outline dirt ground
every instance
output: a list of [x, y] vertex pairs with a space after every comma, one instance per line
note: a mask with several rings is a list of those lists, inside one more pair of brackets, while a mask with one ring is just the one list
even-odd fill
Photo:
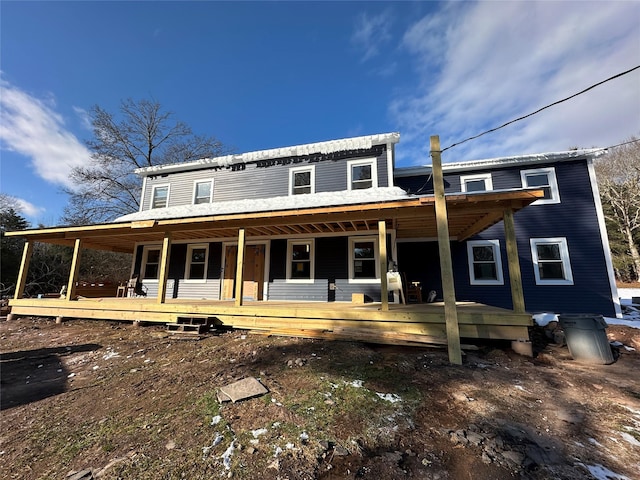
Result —
[[[521, 357], [502, 344], [479, 344], [479, 350], [466, 352], [463, 366], [449, 365], [446, 350], [259, 336], [240, 331], [215, 332], [198, 339], [175, 338], [158, 326], [136, 327], [129, 323], [72, 320], [59, 325], [49, 319], [26, 318], [0, 322], [1, 386], [0, 479], [64, 479], [68, 474], [85, 470], [85, 478], [124, 479], [208, 479], [212, 478], [271, 479], [546, 479], [639, 479], [640, 469], [640, 330], [613, 325], [607, 331], [608, 337], [636, 350], [619, 347], [615, 364], [593, 365], [574, 362], [565, 346], [546, 344], [543, 332], [532, 332], [539, 350], [534, 358]], [[270, 393], [235, 403], [218, 403], [216, 389], [246, 377], [257, 377]]]

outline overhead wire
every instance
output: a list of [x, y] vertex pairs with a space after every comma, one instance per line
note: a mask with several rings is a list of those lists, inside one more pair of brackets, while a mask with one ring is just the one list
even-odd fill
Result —
[[554, 102], [543, 107], [533, 112], [509, 121], [497, 127], [495, 127], [461, 141], [452, 144], [441, 150], [441, 153], [447, 150], [490, 133], [494, 132], [507, 126], [535, 115], [549, 108], [567, 101], [585, 93], [603, 84], [628, 74], [636, 70], [640, 69], [640, 65], [639, 65], [620, 73], [619, 73], [592, 85], [570, 96]]

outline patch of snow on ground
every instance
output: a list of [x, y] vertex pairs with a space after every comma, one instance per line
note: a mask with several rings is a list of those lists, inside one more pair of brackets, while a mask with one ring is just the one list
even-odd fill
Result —
[[623, 439], [632, 445], [636, 446], [640, 446], [640, 441], [639, 441], [632, 435], [625, 432], [623, 432], [619, 435], [621, 435]]
[[223, 418], [219, 415], [217, 415], [212, 418], [210, 426], [211, 425], [217, 425], [222, 419]]
[[115, 351], [111, 350], [108, 350], [106, 354], [103, 357], [104, 360], [109, 360], [113, 358], [119, 357], [119, 353]]
[[234, 447], [235, 439], [221, 456], [224, 466], [226, 470], [230, 470], [231, 468], [231, 456], [233, 455]]
[[631, 305], [632, 297], [640, 297], [640, 288], [618, 288], [618, 295], [620, 299], [620, 303], [623, 305]]
[[589, 472], [595, 479], [600, 480], [630, 480], [628, 476], [617, 474], [603, 466], [598, 464], [595, 465], [585, 465]]
[[362, 388], [363, 386], [363, 381], [361, 380], [355, 380], [351, 382], [345, 382], [345, 383], [354, 387], [355, 388]]
[[259, 428], [261, 429], [252, 430], [251, 432], [254, 438], [258, 438], [258, 436], [262, 435], [268, 432], [269, 431], [265, 428]]
[[390, 393], [386, 394], [380, 393], [376, 393], [377, 396], [382, 399], [391, 403], [395, 403], [403, 401], [402, 400], [400, 396], [396, 394]]

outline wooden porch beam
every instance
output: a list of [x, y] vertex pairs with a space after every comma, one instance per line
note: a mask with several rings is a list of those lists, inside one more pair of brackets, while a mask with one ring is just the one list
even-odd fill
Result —
[[158, 279], [158, 283], [157, 304], [164, 304], [167, 290], [167, 285], [169, 265], [171, 244], [171, 232], [166, 232], [163, 239], [160, 264], [160, 270]]
[[76, 285], [78, 278], [79, 267], [81, 254], [82, 242], [82, 238], [75, 238], [74, 249], [71, 266], [69, 278], [67, 286], [66, 299], [67, 301], [71, 301], [75, 296]]
[[235, 301], [235, 306], [238, 307], [242, 306], [243, 284], [243, 277], [244, 257], [246, 240], [245, 237], [245, 229], [241, 228], [238, 232], [237, 260], [236, 271]]
[[445, 317], [448, 347], [449, 361], [454, 364], [462, 365], [462, 356], [460, 342], [460, 336], [456, 303], [452, 261], [450, 245], [447, 210], [447, 202], [445, 196], [444, 182], [441, 159], [440, 142], [438, 136], [430, 136], [430, 146], [432, 161], [433, 180], [435, 196], [435, 205], [439, 252], [441, 268], [441, 274], [445, 307]]
[[14, 299], [18, 299], [23, 298], [27, 275], [29, 266], [33, 251], [33, 242], [26, 240], [23, 249], [23, 253], [22, 257], [16, 285], [14, 293]]
[[525, 305], [523, 289], [515, 228], [513, 210], [508, 208], [504, 210], [504, 229], [505, 233], [508, 262], [512, 300], [514, 312], [519, 313], [525, 313]]
[[469, 238], [497, 222], [501, 219], [503, 215], [503, 211], [491, 211], [477, 221], [462, 232], [457, 236], [457, 240], [461, 242]]
[[386, 220], [379, 220], [378, 224], [379, 240], [379, 257], [380, 269], [381, 291], [381, 311], [389, 311], [388, 293], [387, 274], [388, 267], [386, 237]]

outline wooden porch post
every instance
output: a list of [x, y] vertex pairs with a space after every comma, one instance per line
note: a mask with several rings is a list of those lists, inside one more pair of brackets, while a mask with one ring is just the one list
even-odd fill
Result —
[[381, 290], [381, 311], [389, 311], [388, 294], [387, 273], [388, 267], [386, 237], [386, 221], [381, 219], [378, 223], [379, 239], [379, 258], [380, 268]]
[[451, 363], [461, 365], [462, 359], [454, 282], [450, 243], [447, 211], [442, 168], [439, 136], [430, 136], [430, 145], [432, 160], [432, 168], [435, 199], [435, 208], [442, 282], [445, 307], [445, 316], [449, 359]]
[[71, 301], [75, 295], [76, 285], [78, 278], [79, 267], [81, 254], [82, 239], [76, 237], [69, 278], [67, 286], [66, 299], [67, 301]]
[[165, 232], [162, 248], [158, 281], [157, 303], [161, 304], [165, 303], [165, 299], [167, 287], [171, 242], [171, 232]]
[[245, 228], [240, 228], [238, 236], [237, 258], [236, 273], [235, 300], [235, 306], [237, 307], [242, 306], [243, 284], [243, 268], [244, 264], [245, 242]]
[[24, 245], [23, 249], [23, 253], [20, 267], [17, 279], [16, 287], [14, 293], [14, 299], [18, 299], [23, 298], [27, 275], [29, 266], [33, 251], [33, 243], [27, 240]]
[[511, 208], [504, 209], [504, 225], [510, 282], [513, 307], [514, 312], [519, 313], [525, 313], [525, 304], [517, 244], [513, 213]]

